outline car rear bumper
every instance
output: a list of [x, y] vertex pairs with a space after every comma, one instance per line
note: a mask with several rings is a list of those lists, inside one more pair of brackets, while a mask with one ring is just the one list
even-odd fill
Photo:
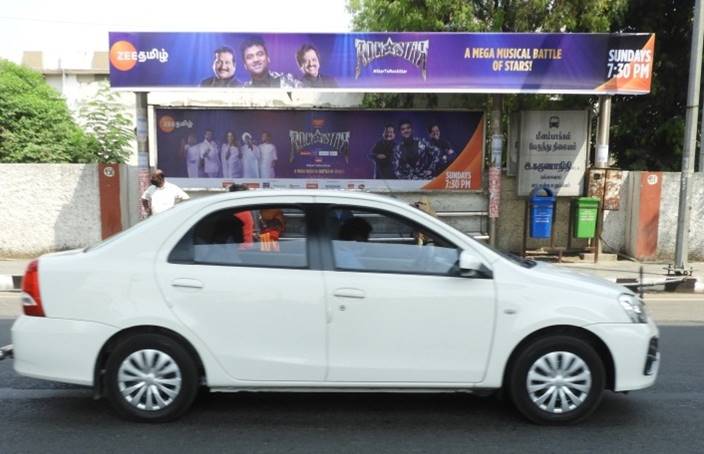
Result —
[[116, 332], [116, 328], [101, 323], [41, 317], [19, 316], [12, 328], [12, 336], [14, 347], [14, 369], [19, 374], [35, 378], [76, 384], [93, 386], [95, 361], [102, 346]]
[[614, 362], [615, 376], [614, 391], [628, 391], [646, 388], [654, 384], [657, 378], [660, 359], [660, 354], [658, 350], [658, 343], [659, 333], [657, 327], [650, 318], [647, 323], [635, 323], [595, 324], [587, 327], [605, 342], [611, 353]]

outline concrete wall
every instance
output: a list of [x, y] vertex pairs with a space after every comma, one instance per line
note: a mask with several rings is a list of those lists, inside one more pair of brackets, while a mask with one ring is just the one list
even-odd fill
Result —
[[[98, 164], [0, 164], [0, 257], [32, 257], [48, 252], [87, 246], [100, 240], [101, 229]], [[628, 172], [621, 193], [621, 209], [606, 212], [602, 237], [604, 252], [624, 252], [633, 256], [634, 233], [637, 220], [640, 172]], [[522, 246], [525, 200], [516, 196], [516, 178], [504, 177], [502, 181], [501, 212], [497, 224], [497, 245], [500, 249], [519, 252]], [[657, 259], [671, 260], [674, 256], [679, 196], [680, 173], [663, 173], [657, 248]], [[472, 212], [479, 214], [487, 211], [487, 197], [485, 193], [471, 193], [416, 192], [393, 194], [398, 198], [411, 203], [427, 196], [436, 212]], [[704, 260], [704, 230], [699, 224], [704, 217], [704, 175], [696, 174], [692, 178], [691, 217], [689, 241], [689, 260]], [[125, 228], [140, 221], [137, 167], [123, 165], [120, 170], [122, 193], [122, 221]], [[446, 217], [442, 219], [460, 230], [473, 236], [488, 232], [487, 218], [483, 216]], [[558, 199], [554, 246], [567, 246], [569, 222], [569, 199]], [[528, 250], [550, 245], [548, 240], [535, 240], [529, 239]], [[192, 197], [206, 197], [222, 191], [193, 191]], [[572, 240], [572, 246], [579, 248], [587, 245], [586, 240]]]
[[[679, 203], [680, 179], [682, 175], [678, 172], [663, 173], [662, 192], [658, 233], [657, 257], [663, 259], [673, 259], [675, 249]], [[690, 180], [692, 191], [690, 202], [691, 209], [690, 220], [689, 242], [688, 247], [690, 260], [704, 260], [704, 228], [701, 223], [704, 218], [704, 173], [694, 173]]]
[[97, 164], [0, 164], [0, 257], [34, 257], [46, 252], [82, 247], [100, 240], [101, 231], [99, 201]]

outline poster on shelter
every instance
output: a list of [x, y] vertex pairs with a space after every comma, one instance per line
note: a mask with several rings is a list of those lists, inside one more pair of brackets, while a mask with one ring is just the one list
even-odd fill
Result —
[[641, 94], [650, 92], [654, 53], [655, 34], [546, 33], [353, 33], [331, 34], [276, 33], [250, 34], [236, 33], [110, 32], [109, 36], [110, 80], [112, 88], [139, 91], [180, 88], [227, 89], [312, 89], [321, 91], [462, 92], [612, 94]]
[[156, 165], [164, 171], [169, 180], [187, 188], [210, 188], [223, 187], [235, 182], [263, 188], [306, 188], [365, 189], [382, 191], [431, 189], [448, 190], [482, 190], [481, 175], [484, 145], [484, 118], [481, 112], [455, 111], [343, 111], [184, 109], [157, 108], [156, 113]]

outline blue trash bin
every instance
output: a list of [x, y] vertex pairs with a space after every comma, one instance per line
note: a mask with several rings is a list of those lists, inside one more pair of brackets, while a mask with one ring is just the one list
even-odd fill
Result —
[[[530, 237], [535, 238], [551, 238], [554, 207], [556, 198], [552, 190], [546, 187], [536, 187], [531, 192], [529, 197], [530, 209]], [[543, 193], [546, 195], [539, 195]]]

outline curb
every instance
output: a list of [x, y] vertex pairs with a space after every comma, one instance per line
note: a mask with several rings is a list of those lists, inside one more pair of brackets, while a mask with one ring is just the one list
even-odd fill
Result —
[[23, 276], [21, 275], [16, 275], [0, 274], [0, 291], [13, 291], [17, 290], [17, 291], [21, 289], [21, 283]]

